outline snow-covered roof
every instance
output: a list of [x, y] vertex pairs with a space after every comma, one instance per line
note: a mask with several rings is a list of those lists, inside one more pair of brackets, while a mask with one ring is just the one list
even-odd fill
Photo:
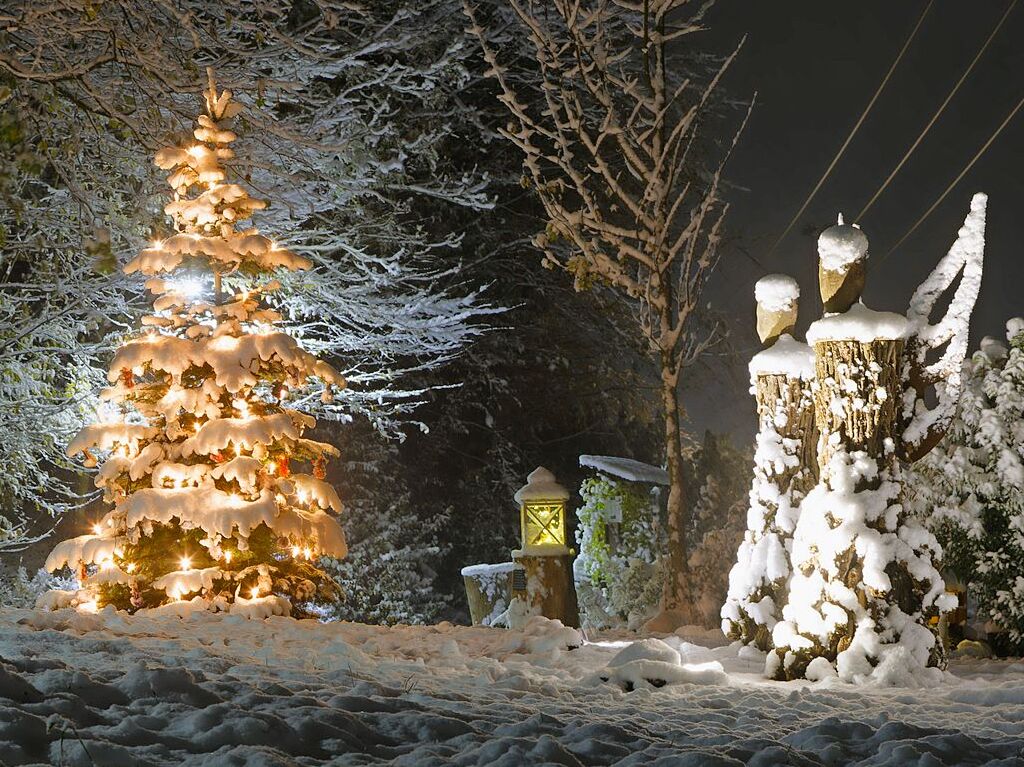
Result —
[[611, 456], [581, 455], [579, 459], [580, 466], [595, 469], [609, 475], [630, 481], [668, 486], [669, 482], [667, 471], [663, 468], [628, 458]]
[[529, 500], [567, 500], [570, 496], [569, 492], [557, 482], [552, 472], [541, 466], [536, 469], [528, 475], [526, 484], [515, 493], [514, 500], [518, 503]]
[[830, 340], [848, 340], [866, 343], [875, 340], [891, 340], [905, 338], [908, 332], [909, 324], [906, 317], [892, 312], [880, 312], [869, 309], [862, 303], [856, 303], [846, 312], [828, 316], [813, 323], [808, 330], [806, 336], [809, 344]]
[[814, 354], [809, 345], [796, 341], [790, 334], [782, 334], [772, 346], [754, 355], [749, 364], [749, 371], [752, 378], [764, 374], [779, 374], [807, 380], [812, 379], [815, 373]]
[[793, 277], [783, 274], [770, 274], [757, 281], [755, 285], [755, 300], [769, 312], [783, 312], [792, 309], [800, 294], [799, 285]]

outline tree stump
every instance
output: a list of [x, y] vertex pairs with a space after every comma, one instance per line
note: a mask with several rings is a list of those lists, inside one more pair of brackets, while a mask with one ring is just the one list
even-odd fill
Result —
[[479, 625], [490, 626], [503, 613], [508, 609], [512, 598], [514, 572], [522, 567], [513, 562], [488, 565], [484, 564], [469, 566], [462, 569], [472, 623], [474, 626]]
[[[885, 657], [885, 647], [901, 644], [910, 653], [899, 662], [908, 668], [939, 663], [934, 636], [928, 625], [934, 610], [935, 593], [942, 593], [942, 580], [932, 561], [937, 548], [931, 536], [904, 518], [898, 450], [904, 342], [900, 336], [905, 320], [897, 315], [875, 313], [859, 305], [846, 314], [816, 322], [807, 335], [814, 340], [816, 375], [814, 398], [815, 420], [821, 435], [818, 442], [819, 485], [805, 499], [793, 545], [794, 576], [789, 600], [773, 635], [778, 650], [769, 659], [768, 671], [778, 680], [805, 677], [811, 662], [822, 657], [845, 679], [867, 678]], [[862, 327], [887, 337], [865, 337], [862, 341], [834, 336]], [[814, 678], [824, 670], [818, 664]]]
[[[811, 385], [810, 348], [783, 335], [772, 348], [754, 358], [751, 365], [753, 391], [756, 397], [759, 427], [747, 531], [730, 575], [729, 595], [722, 609], [722, 631], [730, 638], [766, 651], [772, 647], [771, 632], [786, 602], [791, 571], [788, 548], [796, 526], [800, 502], [817, 481], [816, 443], [817, 439]], [[765, 358], [789, 354], [789, 362], [800, 350], [806, 354], [807, 369], [784, 369], [787, 365], [778, 365], [779, 372], [765, 372]]]
[[546, 618], [559, 620], [566, 626], [579, 628], [579, 617], [577, 599], [573, 581], [570, 555], [535, 555], [517, 551], [513, 551], [513, 560], [525, 570], [526, 588], [525, 597], [529, 606]]

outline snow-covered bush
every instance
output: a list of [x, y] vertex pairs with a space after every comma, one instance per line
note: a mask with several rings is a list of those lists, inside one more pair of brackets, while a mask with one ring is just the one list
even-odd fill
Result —
[[584, 503], [577, 511], [578, 525], [575, 533], [580, 552], [574, 563], [577, 590], [584, 621], [590, 626], [598, 628], [620, 625], [637, 628], [657, 610], [663, 588], [663, 574], [660, 560], [663, 550], [657, 490], [647, 485], [613, 479], [602, 474], [585, 480], [579, 490]]
[[341, 587], [342, 597], [339, 602], [323, 606], [320, 614], [326, 619], [356, 621], [377, 624], [430, 624], [446, 617], [453, 597], [439, 589], [437, 576], [446, 566], [447, 547], [442, 541], [442, 530], [448, 522], [449, 510], [433, 508], [414, 497], [403, 474], [397, 446], [386, 441], [364, 422], [343, 426], [327, 426], [328, 431], [346, 435], [348, 446], [336, 473], [329, 477], [340, 489], [346, 509], [342, 520], [350, 550], [344, 560], [324, 558], [319, 563]]
[[0, 607], [29, 608], [33, 607], [41, 594], [51, 589], [71, 590], [77, 588], [77, 581], [73, 578], [62, 578], [54, 576], [41, 569], [30, 577], [24, 567], [20, 566], [13, 570], [0, 565]]
[[1024, 320], [1018, 318], [1007, 322], [1007, 344], [988, 337], [963, 368], [964, 385], [958, 413], [941, 444], [909, 470], [908, 505], [932, 529], [944, 548], [943, 564], [966, 582], [981, 621], [990, 621], [1005, 630], [1010, 650], [1024, 652], [1024, 456]]

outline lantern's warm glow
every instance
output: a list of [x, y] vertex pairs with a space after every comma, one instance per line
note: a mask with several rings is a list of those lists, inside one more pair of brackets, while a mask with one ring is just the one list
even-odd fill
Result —
[[565, 546], [566, 539], [565, 526], [565, 502], [561, 500], [527, 500], [522, 505], [521, 517], [523, 545], [527, 547], [540, 546]]

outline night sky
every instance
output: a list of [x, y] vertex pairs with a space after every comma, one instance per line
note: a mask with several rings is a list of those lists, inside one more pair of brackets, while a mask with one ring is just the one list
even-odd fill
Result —
[[[709, 31], [691, 38], [720, 53], [746, 34], [744, 47], [725, 84], [733, 96], [745, 99], [757, 91], [757, 106], [727, 170], [730, 189], [729, 243], [716, 276], [713, 299], [731, 321], [731, 368], [737, 393], [745, 394], [745, 362], [759, 346], [754, 331], [753, 283], [767, 271], [790, 273], [801, 282], [801, 331], [821, 314], [816, 281], [816, 235], [842, 211], [850, 218], [869, 200], [948, 94], [1007, 8], [1008, 2], [934, 3], [890, 81], [830, 177], [773, 255], [767, 254], [846, 138], [925, 8], [926, 2], [841, 4], [807, 0], [768, 3], [755, 0], [720, 0], [708, 19]], [[1024, 263], [1020, 242], [1024, 224], [1024, 108], [933, 213], [895, 253], [879, 261], [956, 176], [1024, 95], [1024, 6], [1014, 9], [952, 102], [860, 224], [872, 243], [865, 302], [873, 308], [904, 312], [911, 293], [953, 242], [975, 191], [989, 194], [985, 278], [972, 324], [972, 350], [983, 335], [1003, 336], [1007, 318], [1024, 314]], [[746, 433], [754, 428], [753, 408], [722, 408], [717, 385], [714, 403], [708, 400], [708, 380], [699, 380], [688, 393], [689, 411], [695, 425]]]

